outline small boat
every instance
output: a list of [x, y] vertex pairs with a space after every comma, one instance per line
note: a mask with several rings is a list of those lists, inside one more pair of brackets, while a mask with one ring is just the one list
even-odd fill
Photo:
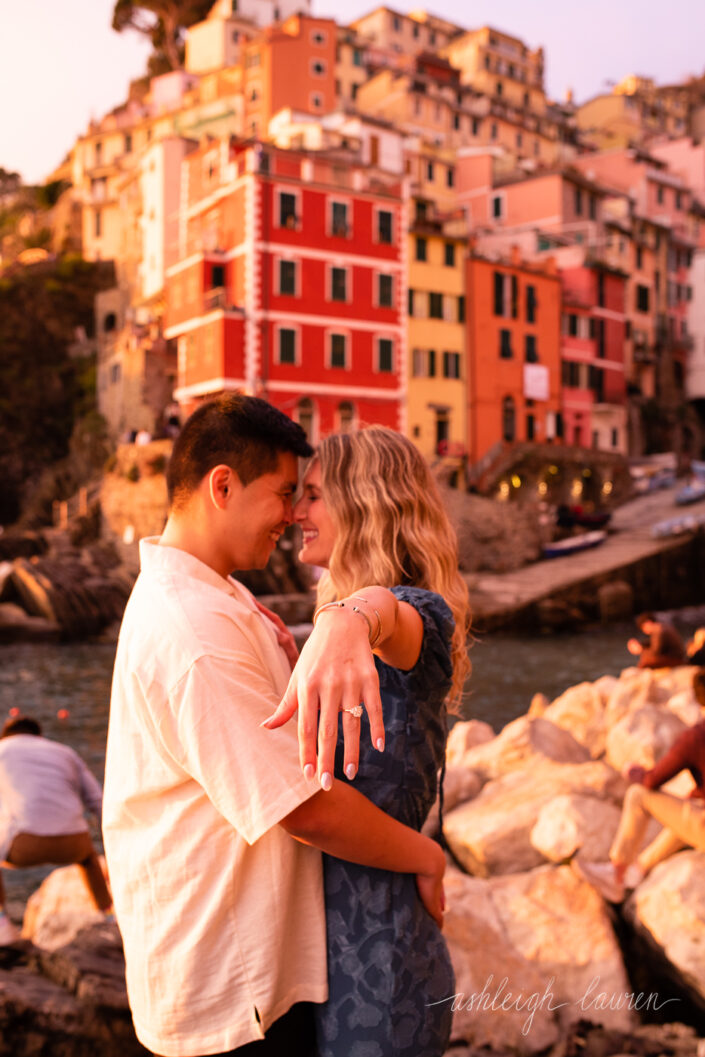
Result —
[[664, 520], [653, 525], [651, 531], [652, 538], [666, 538], [683, 534], [697, 531], [701, 526], [705, 526], [705, 515], [699, 515], [687, 514]]
[[608, 534], [604, 531], [595, 531], [570, 537], [560, 541], [542, 546], [542, 554], [544, 558], [554, 558], [572, 554], [598, 546], [606, 540]]
[[675, 500], [676, 504], [682, 506], [697, 502], [705, 498], [705, 481], [695, 477], [677, 493]]

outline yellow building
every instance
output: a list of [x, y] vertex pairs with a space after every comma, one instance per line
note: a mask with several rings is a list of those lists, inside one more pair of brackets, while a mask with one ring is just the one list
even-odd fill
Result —
[[676, 137], [684, 135], [688, 129], [690, 116], [695, 102], [695, 92], [687, 85], [658, 86], [650, 79], [629, 75], [613, 88], [612, 93], [598, 95], [577, 108], [576, 115], [578, 126], [598, 150], [612, 149], [642, 143], [654, 135]]
[[513, 105], [542, 115], [546, 109], [546, 99], [543, 82], [544, 68], [543, 49], [531, 50], [520, 39], [486, 26], [476, 30], [472, 30], [454, 38], [441, 50], [441, 54], [455, 67], [461, 71], [461, 81], [486, 95], [504, 100]]
[[465, 261], [467, 241], [463, 234], [465, 221], [439, 213], [432, 202], [415, 197], [408, 236], [408, 333], [409, 367], [407, 420], [409, 435], [426, 458], [433, 463], [440, 458], [455, 459], [458, 466], [466, 448], [467, 369], [465, 347]]

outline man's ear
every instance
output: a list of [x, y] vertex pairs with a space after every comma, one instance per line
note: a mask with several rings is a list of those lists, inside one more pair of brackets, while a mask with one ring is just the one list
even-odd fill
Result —
[[237, 473], [230, 467], [224, 464], [219, 464], [208, 473], [208, 493], [211, 501], [217, 509], [224, 510], [233, 494], [237, 491], [241, 490], [242, 486]]

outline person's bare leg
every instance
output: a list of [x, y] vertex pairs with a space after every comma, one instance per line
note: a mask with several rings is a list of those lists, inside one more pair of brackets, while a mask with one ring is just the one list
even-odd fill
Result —
[[25, 833], [18, 834], [11, 845], [7, 858], [9, 864], [18, 868], [49, 864], [63, 865], [76, 864], [80, 866], [86, 882], [96, 907], [103, 911], [109, 910], [112, 903], [103, 872], [88, 832], [56, 836], [41, 836]]

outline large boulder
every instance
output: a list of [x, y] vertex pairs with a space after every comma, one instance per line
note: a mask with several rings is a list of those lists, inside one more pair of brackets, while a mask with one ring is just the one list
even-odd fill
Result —
[[552, 799], [541, 808], [537, 820], [530, 833], [530, 843], [540, 854], [550, 861], [558, 863], [566, 861], [579, 851], [582, 858], [592, 861], [605, 861], [608, 857], [610, 847], [620, 821], [621, 810], [611, 802], [577, 794], [563, 794]]
[[623, 670], [608, 696], [605, 705], [605, 720], [608, 728], [612, 726], [632, 709], [641, 707], [649, 701], [651, 692], [652, 674], [649, 670], [641, 670], [634, 667]]
[[477, 746], [493, 740], [495, 736], [495, 732], [489, 723], [474, 719], [455, 723], [449, 733], [446, 748], [446, 761], [449, 766], [461, 763], [467, 751]]
[[105, 916], [95, 906], [79, 866], [72, 865], [54, 870], [30, 897], [27, 903], [22, 930], [22, 936], [32, 941], [37, 947], [52, 951], [72, 942], [80, 931], [90, 925], [103, 922]]
[[[483, 784], [482, 778], [475, 772], [461, 766], [447, 766], [443, 784], [443, 801], [444, 817], [457, 806], [477, 796]], [[423, 832], [431, 837], [439, 832], [439, 798], [437, 798], [423, 827]]]
[[531, 843], [531, 832], [544, 805], [562, 793], [575, 793], [620, 804], [625, 787], [622, 778], [602, 761], [589, 761], [581, 764], [559, 763], [544, 759], [538, 767], [533, 765], [487, 783], [476, 798], [458, 807], [445, 817], [444, 831], [449, 845], [458, 862], [470, 873], [479, 876], [512, 873], [531, 869], [544, 862], [544, 857]]
[[671, 747], [680, 734], [686, 730], [686, 726], [678, 716], [662, 705], [646, 704], [628, 712], [607, 732], [605, 748], [605, 759], [616, 769], [620, 771], [629, 763], [637, 763], [648, 769], [652, 767]]
[[546, 762], [555, 762], [577, 764], [590, 759], [590, 752], [574, 738], [571, 733], [544, 718], [523, 716], [505, 726], [499, 735], [491, 740], [466, 751], [462, 757], [462, 764], [476, 771], [486, 780], [495, 779], [507, 773], [532, 766], [537, 767]]
[[584, 682], [567, 690], [544, 711], [545, 719], [570, 732], [577, 741], [588, 749], [591, 756], [596, 759], [604, 753], [606, 733], [605, 712], [602, 694], [592, 683]]
[[591, 887], [578, 879], [568, 867], [548, 866], [526, 873], [486, 880], [468, 877], [452, 869], [446, 875], [447, 910], [444, 930], [456, 973], [452, 1039], [469, 1043], [475, 1052], [482, 1047], [497, 1053], [529, 1054], [538, 1052], [557, 1042], [573, 1024], [581, 1020], [600, 1022], [614, 1029], [628, 1029], [635, 1023], [624, 999], [630, 990], [621, 956], [602, 900]]
[[678, 853], [656, 866], [630, 896], [623, 909], [625, 918], [656, 955], [667, 972], [701, 1009], [705, 1010], [705, 853], [687, 849]]

